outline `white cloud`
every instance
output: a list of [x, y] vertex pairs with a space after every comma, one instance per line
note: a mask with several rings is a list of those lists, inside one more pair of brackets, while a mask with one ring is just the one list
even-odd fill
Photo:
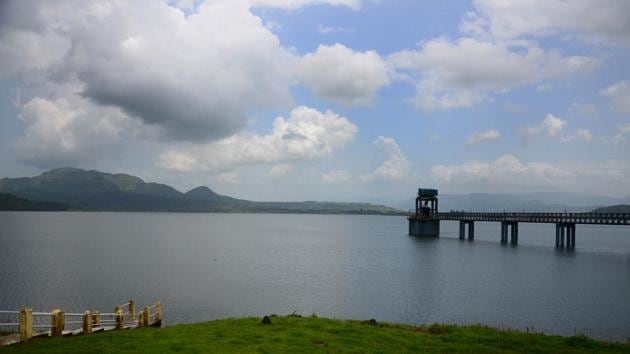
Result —
[[241, 182], [239, 176], [236, 172], [232, 171], [228, 171], [230, 172], [223, 172], [216, 175], [213, 179], [220, 183], [229, 184], [240, 184]]
[[557, 137], [565, 129], [567, 125], [567, 121], [557, 117], [552, 114], [548, 114], [542, 122], [536, 126], [530, 127], [521, 128], [519, 131], [522, 136], [527, 140], [531, 140], [539, 136], [545, 132], [552, 137]]
[[617, 83], [608, 87], [600, 92], [600, 94], [607, 97], [610, 101], [613, 107], [620, 112], [630, 114], [630, 82], [626, 80]]
[[416, 107], [426, 110], [446, 109], [461, 107], [469, 107], [486, 99], [492, 94], [507, 92], [515, 87], [536, 83], [543, 80], [565, 76], [569, 74], [588, 71], [597, 63], [594, 58], [582, 56], [562, 56], [558, 51], [546, 51], [535, 45], [529, 43], [517, 45], [498, 42], [487, 42], [472, 38], [461, 38], [454, 42], [444, 38], [438, 38], [424, 43], [416, 50], [404, 50], [393, 54], [387, 59], [395, 68], [405, 71], [416, 80], [416, 96], [413, 101]]
[[322, 34], [344, 33], [349, 33], [356, 32], [354, 28], [343, 27], [339, 27], [325, 26], [320, 24], [317, 28], [317, 31]]
[[599, 111], [597, 107], [594, 103], [582, 103], [574, 102], [571, 108], [571, 111], [581, 115], [586, 116], [592, 118], [598, 118], [600, 115]]
[[356, 10], [360, 8], [362, 1], [360, 0], [248, 0], [254, 6], [259, 6], [274, 7], [292, 10], [306, 6], [313, 5], [317, 5], [322, 4], [334, 6], [344, 6]]
[[570, 142], [574, 140], [578, 139], [584, 142], [591, 142], [593, 138], [592, 133], [587, 129], [582, 128], [578, 128], [572, 133], [560, 139], [565, 142]]
[[104, 106], [118, 107], [130, 115], [142, 119], [146, 125], [157, 127], [168, 139], [206, 141], [220, 139], [238, 132], [245, 124], [247, 111], [288, 105], [292, 102], [289, 88], [292, 78], [295, 58], [291, 51], [282, 47], [277, 37], [265, 27], [260, 18], [252, 14], [246, 1], [208, 1], [196, 7], [195, 12], [188, 15], [162, 1], [138, 0], [133, 2], [117, 1], [40, 1], [22, 5], [21, 1], [3, 3], [2, 11], [9, 20], [0, 22], [0, 58], [5, 74], [26, 73], [37, 76], [40, 81], [80, 85], [82, 95]]
[[306, 54], [302, 59], [298, 76], [313, 91], [316, 96], [345, 104], [368, 105], [372, 102], [378, 90], [390, 83], [389, 73], [386, 65], [378, 53], [373, 51], [357, 52], [340, 44], [330, 46], [320, 45], [315, 53]]
[[287, 163], [281, 163], [275, 165], [270, 169], [266, 175], [269, 177], [276, 179], [282, 178], [292, 171], [292, 165]]
[[431, 167], [431, 173], [432, 177], [436, 182], [448, 184], [486, 186], [513, 186], [526, 187], [546, 186], [552, 184], [557, 184], [564, 180], [571, 179], [575, 177], [573, 173], [568, 172], [547, 163], [523, 163], [513, 155], [504, 155], [493, 161], [472, 161], [459, 165], [439, 165]]
[[509, 40], [527, 36], [542, 37], [552, 35], [577, 36], [588, 41], [604, 42], [611, 44], [630, 44], [630, 3], [626, 0], [574, 0], [570, 1], [556, 0], [529, 0], [513, 1], [491, 0], [474, 0], [475, 11], [467, 15], [460, 28], [463, 32], [479, 37], [488, 37], [497, 40]]
[[243, 133], [212, 143], [173, 149], [162, 154], [159, 163], [162, 168], [183, 172], [194, 171], [216, 171], [227, 170], [244, 165], [262, 163], [281, 163], [300, 160], [307, 160], [320, 158], [342, 148], [348, 143], [353, 140], [357, 132], [357, 127], [346, 118], [329, 111], [322, 113], [314, 109], [306, 107], [298, 107], [292, 110], [289, 118], [278, 117], [274, 122], [273, 131], [267, 135], [248, 134]]
[[92, 162], [93, 156], [115, 148], [120, 144], [123, 137], [129, 137], [137, 127], [137, 122], [132, 121], [122, 112], [116, 108], [97, 106], [78, 96], [71, 96], [55, 99], [46, 99], [35, 97], [21, 107], [20, 119], [27, 124], [26, 135], [17, 141], [17, 153], [20, 160], [39, 167], [47, 168], [86, 163]]
[[623, 143], [626, 141], [626, 137], [630, 135], [630, 123], [623, 125], [618, 128], [618, 132], [616, 136], [615, 137], [615, 141], [618, 143]]
[[396, 181], [401, 180], [407, 176], [409, 172], [409, 167], [410, 163], [394, 139], [382, 136], [380, 136], [372, 143], [377, 151], [385, 156], [384, 162], [370, 174], [361, 175], [359, 179], [363, 182], [371, 182], [379, 180], [384, 181]]
[[474, 133], [469, 136], [466, 142], [467, 145], [475, 145], [480, 143], [494, 141], [500, 139], [501, 135], [499, 131], [495, 129], [492, 129], [487, 131], [479, 133]]
[[558, 135], [567, 125], [566, 121], [557, 117], [552, 114], [548, 114], [544, 120], [543, 119], [543, 124], [547, 131], [550, 136], [554, 137]]
[[622, 195], [630, 192], [630, 187], [627, 182], [627, 177], [630, 173], [630, 163], [622, 161], [614, 160], [599, 162], [577, 161], [568, 161], [565, 167], [558, 163], [536, 162], [523, 162], [511, 154], [501, 156], [493, 161], [470, 161], [457, 165], [439, 165], [431, 167], [431, 175], [434, 182], [441, 188], [495, 192], [500, 191], [511, 191], [516, 189], [537, 190], [577, 191], [582, 190], [587, 186], [592, 193], [600, 193], [610, 195]]
[[332, 170], [328, 172], [323, 174], [322, 175], [322, 180], [326, 183], [334, 184], [339, 183], [343, 183], [348, 181], [352, 179], [352, 176], [348, 171], [344, 170]]

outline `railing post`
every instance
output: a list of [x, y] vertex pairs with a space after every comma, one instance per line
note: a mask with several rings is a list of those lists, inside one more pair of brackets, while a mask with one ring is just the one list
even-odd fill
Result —
[[161, 322], [162, 318], [162, 311], [161, 302], [159, 301], [158, 300], [155, 304], [155, 312], [156, 310], [155, 318], [155, 322]]
[[143, 325], [144, 327], [148, 327], [149, 326], [150, 318], [150, 310], [148, 306], [144, 308]]
[[92, 331], [92, 315], [90, 311], [85, 311], [83, 317], [83, 321], [82, 330], [84, 335], [90, 334]]
[[101, 323], [101, 316], [99, 311], [94, 311], [92, 314], [93, 327], [100, 327]]
[[20, 341], [24, 341], [32, 338], [33, 332], [33, 320], [32, 309], [28, 308], [24, 308], [20, 311], [19, 320], [19, 327]]
[[65, 320], [64, 311], [63, 311], [59, 309], [55, 309], [52, 313], [51, 320], [51, 336], [55, 337], [56, 336], [62, 336], [65, 324]]
[[144, 311], [140, 311], [138, 314], [138, 317], [137, 328], [139, 328], [143, 327], [144, 319], [144, 315], [145, 317]]
[[130, 315], [130, 319], [133, 321], [135, 318], [135, 305], [133, 300], [129, 300], [129, 304], [128, 309]]
[[119, 330], [123, 329], [124, 323], [124, 318], [123, 313], [117, 305], [118, 310], [116, 313], [116, 329]]

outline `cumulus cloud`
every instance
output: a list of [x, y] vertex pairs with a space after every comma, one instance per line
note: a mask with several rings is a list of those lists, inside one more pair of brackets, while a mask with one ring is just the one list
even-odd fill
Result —
[[630, 189], [627, 182], [627, 177], [630, 173], [630, 163], [617, 160], [611, 160], [599, 162], [577, 161], [572, 161], [565, 165], [542, 162], [523, 162], [516, 157], [508, 154], [491, 161], [469, 161], [461, 164], [447, 165], [439, 165], [431, 167], [431, 176], [436, 184], [454, 189], [461, 188], [465, 190], [509, 191], [520, 188], [527, 189], [542, 189], [563, 191], [570, 190], [583, 190], [586, 185], [594, 193], [610, 194], [629, 193]]
[[47, 99], [35, 97], [21, 107], [20, 119], [27, 124], [26, 135], [18, 140], [17, 145], [18, 159], [41, 168], [48, 168], [86, 163], [91, 162], [93, 156], [112, 149], [121, 143], [122, 138], [131, 134], [137, 129], [137, 123], [131, 120], [117, 108], [101, 107], [92, 104], [86, 100], [76, 96], [71, 96], [67, 98]]
[[552, 137], [557, 137], [564, 130], [567, 125], [567, 121], [555, 116], [552, 114], [548, 114], [542, 122], [536, 126], [530, 127], [521, 128], [519, 131], [522, 136], [527, 140], [531, 140], [539, 136], [545, 132]]
[[13, 20], [2, 23], [0, 57], [12, 73], [35, 72], [46, 82], [72, 83], [82, 87], [81, 95], [103, 106], [117, 107], [148, 125], [158, 127], [165, 137], [176, 140], [216, 140], [236, 133], [244, 126], [247, 112], [252, 109], [263, 109], [291, 103], [289, 88], [294, 57], [250, 10], [246, 1], [210, 1], [202, 3], [188, 16], [165, 2], [141, 0], [131, 2], [101, 1], [49, 1], [33, 2], [28, 6], [12, 1], [3, 2], [4, 16]]
[[373, 142], [376, 151], [381, 154], [384, 155], [385, 159], [380, 166], [375, 169], [372, 173], [363, 175], [360, 176], [360, 180], [366, 183], [376, 181], [396, 181], [401, 180], [407, 176], [409, 172], [409, 167], [410, 163], [394, 139], [388, 137], [380, 136]]
[[342, 148], [348, 143], [353, 140], [358, 130], [356, 126], [346, 118], [329, 111], [322, 113], [314, 109], [302, 106], [296, 108], [291, 111], [289, 118], [278, 117], [274, 122], [273, 131], [266, 135], [241, 133], [216, 142], [203, 145], [195, 145], [167, 151], [161, 155], [159, 165], [165, 169], [183, 172], [198, 171], [215, 171], [228, 170], [245, 164], [268, 163], [284, 163], [292, 161], [316, 159], [330, 154]]
[[556, 185], [564, 180], [571, 179], [576, 176], [572, 173], [561, 169], [547, 163], [523, 163], [519, 159], [512, 155], [504, 155], [493, 161], [472, 161], [464, 163], [460, 165], [439, 165], [431, 167], [431, 174], [433, 179], [437, 182], [449, 184], [484, 186], [517, 186], [524, 187]]
[[608, 98], [615, 109], [623, 113], [630, 114], [630, 81], [624, 80], [610, 86], [602, 90], [600, 94]]
[[475, 145], [480, 143], [494, 141], [500, 139], [501, 135], [499, 131], [495, 129], [491, 129], [484, 132], [478, 133], [474, 133], [469, 136], [466, 142], [467, 145]]
[[571, 108], [571, 111], [580, 115], [586, 116], [592, 118], [598, 118], [600, 115], [599, 111], [597, 107], [594, 103], [582, 103], [574, 102]]
[[554, 0], [527, 0], [517, 1], [485, 0], [474, 0], [475, 11], [468, 13], [460, 28], [464, 33], [478, 37], [485, 37], [497, 40], [509, 40], [529, 36], [540, 37], [552, 35], [570, 35], [577, 36], [585, 40], [613, 44], [630, 44], [630, 3], [625, 0], [576, 0], [572, 1]]
[[356, 10], [360, 8], [362, 0], [248, 0], [254, 6], [259, 6], [274, 7], [292, 10], [302, 7], [312, 5], [324, 4], [334, 6], [344, 6]]
[[618, 128], [618, 132], [615, 136], [615, 141], [618, 143], [622, 143], [626, 142], [627, 136], [630, 136], [630, 122], [629, 124], [623, 125]]
[[582, 128], [578, 128], [572, 133], [562, 138], [561, 140], [565, 142], [570, 142], [577, 139], [587, 143], [592, 141], [593, 137], [591, 132], [587, 129]]
[[320, 45], [316, 51], [305, 55], [302, 59], [298, 76], [318, 97], [339, 102], [343, 104], [369, 105], [373, 100], [378, 90], [390, 83], [389, 73], [386, 64], [379, 54], [373, 51], [357, 52], [340, 44], [330, 46]]
[[278, 179], [283, 177], [287, 175], [292, 169], [292, 165], [287, 163], [282, 163], [274, 165], [269, 171], [268, 171], [266, 175], [271, 178]]
[[557, 136], [562, 130], [566, 127], [567, 123], [566, 121], [553, 115], [549, 113], [543, 121], [543, 125], [546, 129], [549, 135], [553, 137]]
[[332, 170], [328, 172], [323, 174], [322, 175], [322, 180], [326, 183], [334, 184], [339, 183], [343, 183], [348, 181], [352, 179], [352, 175], [348, 171], [344, 170]]
[[486, 99], [492, 94], [506, 92], [518, 86], [536, 83], [543, 80], [565, 76], [572, 73], [588, 71], [597, 63], [595, 58], [583, 56], [563, 56], [559, 51], [547, 51], [531, 43], [516, 45], [499, 42], [488, 42], [472, 38], [463, 38], [453, 41], [443, 38], [436, 38], [425, 43], [415, 50], [404, 50], [393, 54], [387, 59], [394, 67], [406, 73], [416, 81], [416, 97], [412, 100], [415, 106], [424, 110], [447, 109], [461, 107], [469, 107]]

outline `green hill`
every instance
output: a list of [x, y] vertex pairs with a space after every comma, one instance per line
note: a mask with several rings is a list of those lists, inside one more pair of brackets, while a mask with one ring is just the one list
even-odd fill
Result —
[[257, 212], [280, 213], [339, 213], [362, 214], [402, 214], [399, 210], [384, 206], [365, 203], [341, 203], [308, 201], [304, 202], [256, 202], [219, 195], [204, 185], [183, 193], [165, 184], [146, 182], [135, 176], [124, 174], [113, 174], [92, 170], [88, 171], [74, 168], [62, 168], [49, 171], [35, 177], [7, 178], [0, 179], [0, 192], [14, 195], [21, 198], [66, 204], [74, 209], [104, 211], [165, 211], [200, 212]]
[[598, 208], [592, 211], [595, 213], [630, 213], [630, 205], [622, 204], [618, 205], [616, 205], [605, 207]]
[[630, 344], [599, 342], [584, 336], [565, 337], [523, 332], [499, 330], [481, 326], [454, 326], [444, 325], [416, 326], [384, 323], [334, 320], [314, 317], [272, 317], [270, 324], [262, 324], [260, 318], [228, 319], [196, 324], [176, 325], [158, 329], [148, 328], [107, 332], [68, 338], [36, 339], [31, 342], [8, 347], [0, 348], [0, 352], [13, 353], [331, 353], [492, 353], [630, 353]]
[[17, 197], [13, 195], [4, 193], [0, 193], [0, 211], [62, 211], [70, 209], [68, 206], [61, 203], [51, 202], [45, 202], [28, 200], [26, 199]]

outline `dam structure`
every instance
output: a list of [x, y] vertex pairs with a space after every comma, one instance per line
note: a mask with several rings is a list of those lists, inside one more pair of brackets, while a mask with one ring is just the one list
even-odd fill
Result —
[[574, 249], [576, 242], [576, 224], [606, 225], [630, 225], [630, 213], [565, 213], [527, 212], [462, 212], [458, 211], [444, 212], [438, 212], [438, 189], [419, 188], [415, 203], [415, 209], [410, 211], [407, 218], [409, 223], [409, 235], [415, 236], [440, 237], [440, 221], [459, 221], [459, 239], [473, 241], [475, 236], [474, 230], [475, 222], [500, 222], [500, 243], [517, 245], [519, 238], [519, 223], [555, 223], [555, 244], [556, 248]]

